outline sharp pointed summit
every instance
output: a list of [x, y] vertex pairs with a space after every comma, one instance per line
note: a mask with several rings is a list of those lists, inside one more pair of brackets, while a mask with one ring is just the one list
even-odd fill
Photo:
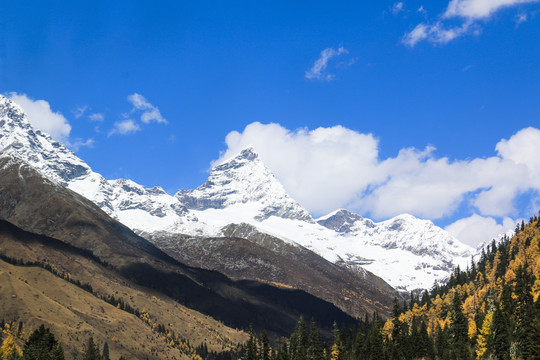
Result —
[[314, 222], [309, 212], [302, 207], [289, 196], [280, 182], [265, 165], [252, 147], [247, 147], [236, 156], [214, 167], [211, 172], [207, 181], [196, 189], [192, 190], [181, 190], [176, 195], [182, 204], [193, 210], [222, 209], [232, 206], [250, 206], [255, 219], [261, 221], [273, 216], [289, 219], [296, 219], [310, 222]]

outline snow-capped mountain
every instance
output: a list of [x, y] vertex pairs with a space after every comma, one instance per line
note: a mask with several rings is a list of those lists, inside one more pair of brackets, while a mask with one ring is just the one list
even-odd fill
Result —
[[236, 204], [243, 204], [252, 203], [257, 204], [257, 209], [253, 209], [255, 219], [261, 221], [273, 216], [286, 219], [296, 219], [312, 223], [313, 219], [307, 210], [300, 206], [297, 202], [290, 198], [281, 184], [265, 166], [253, 148], [249, 147], [245, 149], [237, 156], [215, 167], [211, 172], [207, 181], [195, 190], [181, 190], [175, 196], [190, 209], [203, 211], [209, 209], [223, 209]]
[[[92, 201], [108, 214], [118, 219], [127, 226], [133, 228], [136, 223], [141, 225], [150, 230], [160, 230], [173, 226], [175, 221], [187, 211], [173, 196], [169, 195], [159, 187], [148, 189], [129, 180], [113, 180], [109, 181], [99, 174], [92, 171], [88, 165], [71, 151], [45, 133], [32, 127], [22, 109], [12, 101], [0, 94], [0, 156], [15, 156], [20, 158], [37, 170], [47, 178], [84, 196]], [[140, 217], [133, 217], [134, 213]]]
[[90, 199], [110, 215], [138, 233], [153, 234], [182, 234], [215, 237], [224, 236], [223, 229], [230, 224], [246, 223], [256, 227], [259, 231], [308, 248], [330, 261], [356, 269], [366, 269], [381, 277], [394, 287], [403, 290], [430, 288], [434, 282], [446, 278], [454, 265], [465, 265], [474, 253], [473, 249], [463, 244], [429, 221], [417, 219], [409, 215], [402, 215], [379, 224], [342, 209], [314, 221], [309, 212], [291, 198], [252, 148], [247, 148], [238, 155], [213, 168], [207, 181], [196, 190], [180, 190], [174, 197], [158, 187], [147, 188], [128, 180], [106, 180], [72, 152], [39, 130], [34, 130], [20, 108], [7, 98], [0, 96], [0, 154], [20, 157], [48, 178]]
[[397, 216], [389, 220], [378, 223], [346, 210], [342, 209], [317, 219], [318, 223], [345, 236], [352, 236], [364, 239], [368, 244], [380, 246], [387, 249], [398, 249], [405, 250], [420, 256], [436, 256], [440, 254], [446, 254], [450, 256], [447, 260], [451, 262], [452, 258], [459, 257], [466, 253], [470, 252], [470, 248], [461, 243], [443, 229], [434, 225], [431, 221], [418, 219], [411, 215], [405, 214]]
[[[391, 282], [396, 288], [411, 290], [409, 283], [424, 284], [418, 288], [430, 287], [434, 281], [442, 281], [457, 264], [464, 268], [475, 252], [472, 248], [460, 242], [443, 229], [434, 225], [431, 221], [418, 219], [411, 215], [405, 214], [397, 216], [389, 220], [377, 223], [345, 210], [341, 209], [318, 219], [317, 223], [334, 231], [340, 235], [335, 241], [344, 244], [340, 253], [341, 259], [347, 264], [358, 264], [377, 274], [393, 269], [389, 276], [394, 276]], [[383, 263], [386, 270], [380, 267]], [[380, 253], [381, 248], [386, 251]]]
[[197, 224], [188, 222], [177, 226], [180, 233], [196, 235], [222, 236], [224, 227], [232, 223], [247, 223], [265, 233], [308, 248], [332, 262], [355, 268], [363, 268], [376, 274], [398, 289], [407, 290], [430, 288], [435, 282], [444, 280], [456, 265], [465, 266], [474, 253], [473, 249], [461, 243], [447, 232], [436, 226], [430, 221], [418, 219], [410, 215], [401, 215], [387, 221], [377, 223], [345, 210], [338, 210], [314, 222], [308, 212], [288, 196], [282, 185], [264, 165], [252, 148], [246, 148], [237, 156], [213, 168], [208, 180], [196, 190], [180, 191], [176, 196], [198, 220]]

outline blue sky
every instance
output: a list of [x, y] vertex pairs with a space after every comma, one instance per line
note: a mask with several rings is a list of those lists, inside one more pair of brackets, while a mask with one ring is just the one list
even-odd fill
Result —
[[[295, 197], [317, 216], [336, 207], [345, 207], [380, 221], [403, 211], [434, 220], [437, 225], [450, 226], [455, 234], [468, 232], [472, 244], [478, 234], [492, 234], [537, 211], [540, 168], [531, 155], [536, 151], [540, 121], [540, 2], [529, 0], [449, 0], [432, 2], [414, 1], [393, 2], [263, 1], [162, 2], [122, 1], [107, 2], [13, 1], [0, 3], [0, 92], [29, 99], [28, 107], [43, 99], [49, 107], [49, 131], [76, 151], [93, 169], [108, 178], [126, 177], [147, 186], [161, 186], [171, 194], [180, 188], [194, 188], [205, 181], [211, 162], [233, 154], [249, 142]], [[293, 160], [284, 149], [297, 153]], [[528, 181], [510, 179], [520, 176]]]

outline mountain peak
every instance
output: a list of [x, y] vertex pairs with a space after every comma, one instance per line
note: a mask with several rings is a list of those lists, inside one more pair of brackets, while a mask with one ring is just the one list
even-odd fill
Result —
[[361, 216], [345, 209], [339, 209], [329, 214], [324, 216], [317, 219], [317, 223], [325, 227], [336, 231], [340, 233], [347, 233], [351, 232], [358, 222], [363, 222], [365, 226], [372, 227], [374, 226], [372, 221], [368, 219], [365, 219]]
[[261, 163], [264, 168], [264, 165], [258, 154], [251, 145], [242, 150], [239, 154], [224, 161], [217, 165], [212, 169], [211, 173], [217, 171], [222, 171], [228, 169], [245, 167], [246, 166], [260, 166]]
[[246, 159], [247, 160], [252, 161], [260, 157], [259, 156], [258, 154], [252, 146], [251, 145], [243, 149], [237, 157], [238, 158]]
[[175, 196], [187, 207], [194, 210], [222, 209], [243, 204], [250, 204], [251, 210], [256, 209], [254, 218], [261, 221], [273, 216], [291, 219], [298, 219], [313, 222], [311, 215], [289, 196], [280, 182], [265, 165], [252, 147], [247, 147], [236, 156], [214, 167], [205, 183], [194, 190], [180, 190]]
[[23, 123], [28, 122], [24, 113], [21, 107], [3, 95], [0, 94], [0, 115], [2, 118], [6, 118], [13, 122], [18, 122], [19, 124]]
[[49, 135], [33, 128], [28, 120], [26, 115], [19, 105], [4, 96], [0, 96], [0, 152], [3, 154], [11, 154], [22, 158], [29, 164], [41, 172], [46, 177], [60, 184], [65, 185], [73, 179], [89, 173], [91, 170], [83, 161], [75, 156], [73, 152], [58, 142], [53, 140]]

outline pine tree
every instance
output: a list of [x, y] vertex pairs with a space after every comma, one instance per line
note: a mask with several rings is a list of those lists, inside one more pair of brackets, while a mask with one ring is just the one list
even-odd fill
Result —
[[250, 334], [250, 336], [246, 344], [246, 351], [245, 360], [258, 360], [257, 357], [257, 345], [252, 326], [250, 326], [249, 336]]
[[382, 321], [379, 316], [377, 312], [374, 315], [372, 325], [367, 337], [366, 342], [366, 359], [373, 360], [378, 360], [385, 359], [384, 345], [382, 335], [381, 336]]
[[308, 343], [307, 338], [308, 338], [307, 333], [306, 324], [303, 316], [301, 316], [292, 335], [290, 339], [290, 347], [289, 351], [291, 360], [307, 360], [307, 347]]
[[334, 321], [333, 328], [333, 336], [331, 345], [330, 360], [343, 360], [345, 356], [344, 351], [344, 346], [340, 333], [339, 328], [338, 328], [336, 323]]
[[493, 313], [488, 313], [485, 317], [479, 334], [477, 338], [477, 348], [476, 353], [478, 358], [481, 359], [487, 357], [488, 353], [488, 345], [490, 341], [490, 337], [492, 336]]
[[391, 336], [392, 334], [392, 342], [391, 351], [392, 353], [391, 358], [399, 358], [403, 357], [406, 352], [406, 348], [407, 340], [406, 336], [408, 332], [407, 326], [400, 321], [399, 317], [402, 312], [399, 306], [397, 298], [394, 298], [394, 302], [392, 316], [393, 314], [392, 323], [393, 326]]
[[48, 328], [47, 329], [43, 324], [30, 335], [24, 346], [23, 357], [24, 360], [64, 360], [64, 352], [61, 345], [58, 342]]
[[470, 357], [468, 341], [468, 323], [463, 313], [463, 312], [459, 295], [455, 290], [452, 302], [452, 306], [450, 316], [450, 326], [449, 328], [450, 340], [453, 350], [457, 357], [465, 359]]
[[259, 339], [259, 343], [260, 343], [258, 359], [261, 360], [270, 360], [270, 349], [268, 337], [266, 331], [263, 331], [260, 336]]
[[86, 346], [83, 353], [83, 360], [101, 360], [101, 358], [98, 346], [94, 343], [93, 337], [90, 337]]
[[532, 293], [532, 286], [534, 279], [526, 267], [520, 265], [516, 273], [516, 281], [514, 293], [517, 297], [516, 302], [517, 302], [516, 311], [517, 327], [516, 338], [518, 345], [518, 351], [523, 357], [527, 359], [533, 356], [534, 343], [538, 341], [538, 339], [531, 339], [529, 334], [533, 329], [532, 322], [534, 318], [534, 305]]
[[447, 354], [449, 350], [448, 332], [446, 328], [442, 330], [438, 325], [437, 329], [437, 333], [435, 342], [436, 352], [438, 358], [443, 359], [447, 358]]
[[286, 341], [279, 349], [276, 358], [276, 360], [289, 360], [289, 352], [288, 347]]
[[[102, 354], [102, 360], [110, 360], [109, 350], [109, 346], [107, 342], [106, 341], [103, 347]], [[207, 345], [205, 344], [204, 344], [205, 346]]]
[[540, 359], [540, 306], [540, 296], [536, 302], [536, 307], [535, 312], [531, 321], [531, 325], [529, 330], [527, 333], [525, 341], [528, 345], [528, 353], [523, 355], [530, 356], [526, 359], [536, 360]]
[[308, 341], [307, 360], [324, 360], [324, 349], [322, 341], [320, 332], [313, 318], [310, 325], [310, 332]]
[[433, 340], [431, 338], [428, 334], [426, 322], [422, 321], [420, 328], [419, 337], [419, 353], [416, 355], [419, 357], [433, 359], [435, 356]]
[[509, 359], [510, 353], [510, 340], [509, 323], [506, 316], [504, 311], [500, 309], [496, 309], [493, 315], [491, 340], [490, 342], [493, 355], [498, 359], [502, 360]]

